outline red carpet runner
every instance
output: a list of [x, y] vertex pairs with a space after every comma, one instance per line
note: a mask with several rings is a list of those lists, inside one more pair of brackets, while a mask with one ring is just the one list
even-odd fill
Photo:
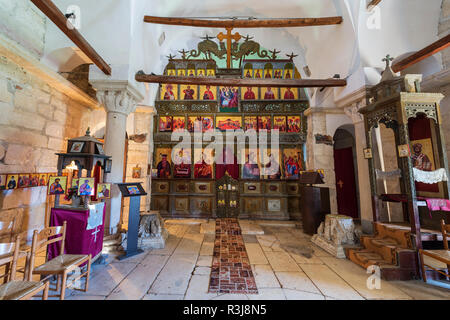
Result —
[[258, 294], [254, 277], [251, 268], [248, 256], [245, 247], [238, 220], [233, 218], [222, 218], [216, 220], [216, 235], [215, 239], [213, 257], [209, 288], [209, 293], [226, 293], [249, 294]]

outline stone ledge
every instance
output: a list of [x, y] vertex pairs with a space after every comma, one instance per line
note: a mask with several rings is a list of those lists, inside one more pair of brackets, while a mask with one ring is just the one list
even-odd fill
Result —
[[13, 41], [0, 34], [0, 55], [4, 56], [19, 66], [26, 70], [26, 72], [35, 76], [45, 82], [52, 88], [66, 95], [75, 101], [88, 108], [92, 109], [96, 109], [100, 107], [98, 102], [60, 75], [43, 64]]

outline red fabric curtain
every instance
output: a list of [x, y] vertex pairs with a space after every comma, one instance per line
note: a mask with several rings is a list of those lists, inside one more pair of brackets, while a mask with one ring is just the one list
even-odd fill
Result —
[[338, 210], [339, 214], [347, 215], [354, 218], [358, 218], [358, 209], [356, 191], [356, 186], [354, 168], [352, 147], [334, 150], [334, 158], [336, 179], [337, 197]]
[[[222, 155], [220, 156], [223, 160], [222, 159], [223, 164], [216, 164], [216, 179], [219, 179], [224, 176], [226, 171], [228, 171], [228, 172], [231, 177], [235, 179], [239, 179], [239, 166], [237, 162], [237, 158], [234, 154], [233, 162], [235, 163], [231, 164], [226, 164], [227, 160], [226, 155], [227, 152], [224, 148]], [[231, 150], [227, 151], [231, 153]]]

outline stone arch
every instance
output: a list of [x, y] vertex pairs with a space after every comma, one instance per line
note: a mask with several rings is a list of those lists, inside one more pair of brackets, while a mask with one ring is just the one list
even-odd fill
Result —
[[79, 66], [85, 64], [92, 64], [91, 60], [77, 47], [66, 47], [62, 48], [56, 49], [48, 53], [43, 57], [41, 61], [45, 64], [49, 66], [57, 72], [61, 73], [66, 72], [70, 72]]

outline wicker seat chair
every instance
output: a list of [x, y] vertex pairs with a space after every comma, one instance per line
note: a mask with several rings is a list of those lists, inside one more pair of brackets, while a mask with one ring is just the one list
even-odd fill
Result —
[[445, 224], [445, 220], [441, 220], [441, 224], [442, 234], [443, 240], [444, 250], [425, 250], [421, 249], [419, 252], [422, 268], [423, 279], [426, 283], [427, 279], [426, 272], [426, 268], [429, 268], [440, 273], [445, 276], [448, 281], [450, 277], [450, 252], [448, 242], [448, 238], [450, 230], [450, 224]]
[[0, 243], [0, 265], [5, 264], [11, 264], [11, 268], [9, 280], [7, 283], [0, 285], [0, 300], [27, 300], [38, 294], [39, 292], [44, 291], [42, 296], [43, 300], [47, 300], [49, 288], [49, 281], [32, 281], [31, 276], [32, 269], [30, 269], [27, 280], [15, 280], [17, 261], [19, 257], [20, 245], [20, 236], [17, 236], [16, 241], [11, 243]]
[[[64, 254], [65, 239], [67, 223], [64, 221], [63, 226], [55, 227], [48, 227], [39, 232], [34, 230], [30, 261], [31, 266], [35, 264], [35, 253], [42, 248], [54, 243], [61, 241], [60, 250], [60, 255], [33, 269], [33, 274], [38, 274], [44, 277], [57, 276], [57, 282], [56, 291], [60, 291], [59, 295], [55, 295], [55, 297], [59, 297], [61, 301], [64, 300], [68, 277], [69, 273], [80, 271], [72, 277], [69, 287], [84, 276], [85, 278], [85, 287], [84, 291], [87, 292], [88, 288], [91, 262], [91, 255], [84, 255]], [[81, 266], [87, 265], [87, 271], [81, 273]]]

